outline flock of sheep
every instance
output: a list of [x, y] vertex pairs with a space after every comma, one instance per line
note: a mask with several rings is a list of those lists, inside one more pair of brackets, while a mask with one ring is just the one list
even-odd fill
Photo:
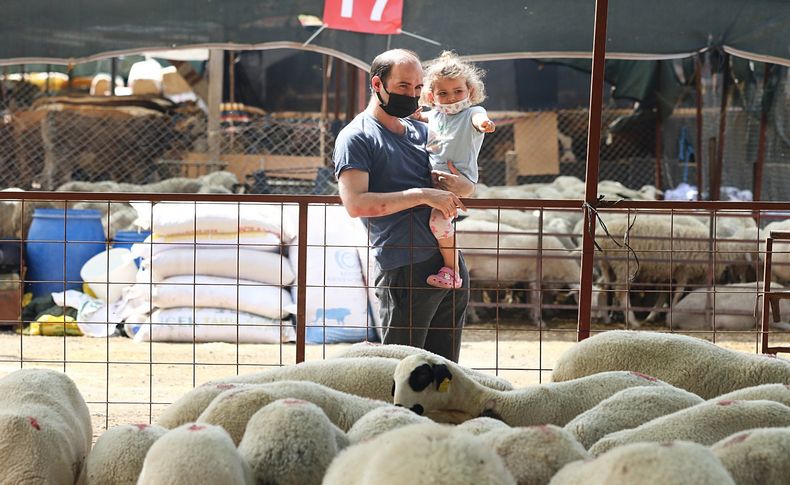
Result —
[[[625, 211], [618, 209], [597, 211], [595, 236], [596, 248], [593, 318], [605, 323], [611, 323], [612, 310], [622, 311], [630, 328], [637, 328], [645, 322], [663, 321], [679, 329], [711, 329], [715, 323], [717, 329], [740, 330], [754, 328], [759, 316], [756, 312], [762, 267], [761, 253], [764, 249], [764, 237], [772, 230], [790, 229], [790, 220], [777, 220], [760, 230], [751, 211], [719, 211], [714, 214], [704, 211]], [[560, 289], [576, 290], [579, 286], [581, 237], [586, 229], [581, 210], [546, 209], [530, 211], [511, 209], [472, 209], [457, 225], [456, 245], [464, 251], [473, 285], [484, 289], [525, 288], [529, 296], [531, 321], [542, 323], [540, 292], [561, 294]], [[509, 187], [478, 187], [475, 197], [513, 199], [580, 199], [584, 190], [584, 182], [574, 177], [561, 176], [549, 184], [533, 184]], [[653, 200], [656, 190], [648, 185], [638, 191], [627, 188], [617, 182], [601, 181], [598, 191], [609, 200]], [[774, 245], [773, 280], [779, 284], [790, 282], [790, 254], [786, 245]], [[651, 312], [646, 316], [636, 315], [638, 307]], [[711, 318], [715, 304], [716, 318]]]
[[91, 422], [87, 406], [73, 382], [62, 372], [25, 368], [0, 379], [0, 451], [5, 462], [2, 483], [99, 484], [343, 484], [615, 484], [784, 484], [790, 474], [790, 361], [738, 353], [692, 337], [636, 331], [608, 331], [577, 344], [560, 357], [553, 371], [552, 382], [515, 389], [504, 379], [468, 369], [428, 352], [405, 346], [356, 344], [332, 358], [209, 382], [190, 391], [166, 409], [155, 424], [127, 424], [106, 430], [91, 447]]

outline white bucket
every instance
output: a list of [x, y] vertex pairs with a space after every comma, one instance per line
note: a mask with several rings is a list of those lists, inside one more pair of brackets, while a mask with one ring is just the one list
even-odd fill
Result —
[[123, 288], [135, 284], [137, 268], [134, 262], [134, 257], [128, 248], [113, 248], [108, 251], [103, 251], [90, 258], [83, 266], [80, 272], [80, 276], [97, 298], [109, 303], [113, 303], [121, 298]]

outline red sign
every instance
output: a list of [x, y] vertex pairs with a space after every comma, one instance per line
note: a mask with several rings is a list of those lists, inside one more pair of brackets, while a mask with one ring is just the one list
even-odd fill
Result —
[[325, 0], [323, 19], [324, 25], [329, 28], [358, 32], [378, 34], [400, 34], [402, 25], [403, 0]]

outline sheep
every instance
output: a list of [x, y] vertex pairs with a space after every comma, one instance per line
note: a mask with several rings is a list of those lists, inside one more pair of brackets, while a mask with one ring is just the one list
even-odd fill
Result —
[[467, 214], [469, 219], [493, 222], [506, 227], [515, 228], [525, 232], [532, 232], [536, 234], [541, 227], [541, 218], [543, 219], [542, 226], [542, 232], [546, 235], [550, 234], [557, 237], [566, 249], [573, 249], [577, 246], [570, 236], [575, 223], [580, 216], [580, 211], [571, 212], [565, 211], [543, 212], [536, 210], [531, 212], [515, 209], [470, 209]]
[[624, 389], [614, 394], [597, 405], [577, 416], [563, 427], [569, 432], [587, 449], [606, 435], [619, 430], [634, 428], [652, 419], [672, 413], [703, 402], [702, 398], [686, 391], [670, 386], [658, 386], [654, 387], [637, 387]]
[[166, 433], [153, 444], [146, 455], [137, 485], [190, 485], [198, 483], [251, 485], [255, 483], [250, 467], [245, 460], [241, 457], [226, 431], [220, 427], [203, 424], [187, 423]]
[[571, 434], [561, 428], [551, 425], [540, 425], [527, 427], [492, 430], [480, 436], [481, 441], [494, 449], [501, 458], [519, 485], [538, 485], [545, 484], [565, 465], [572, 462], [591, 458], [591, 456]]
[[554, 236], [546, 236], [540, 237], [536, 234], [524, 233], [512, 227], [488, 221], [465, 219], [456, 224], [456, 246], [463, 252], [471, 277], [477, 284], [487, 288], [495, 288], [511, 286], [516, 283], [523, 282], [530, 288], [531, 320], [541, 326], [540, 297], [539, 282], [555, 283], [567, 287], [578, 285], [580, 274], [579, 258], [571, 252]]
[[665, 443], [638, 443], [619, 447], [590, 461], [577, 461], [563, 467], [550, 481], [548, 485], [684, 485], [688, 484], [703, 485], [736, 485], [722, 464], [708, 448], [698, 444], [680, 441]]
[[710, 449], [719, 459], [737, 484], [783, 485], [787, 483], [790, 472], [790, 428], [765, 428], [748, 430], [728, 437], [714, 444]]
[[347, 432], [349, 442], [353, 444], [369, 440], [383, 433], [406, 425], [426, 422], [430, 422], [430, 419], [416, 414], [406, 408], [393, 406], [377, 407], [367, 413], [355, 422]]
[[721, 395], [713, 399], [716, 400], [765, 400], [774, 401], [790, 407], [790, 385], [782, 384], [764, 384], [756, 386], [739, 389], [726, 394]]
[[577, 343], [561, 354], [554, 366], [552, 377], [553, 382], [566, 381], [606, 371], [625, 370], [647, 373], [667, 383], [698, 395], [704, 399], [710, 399], [734, 390], [761, 384], [776, 383], [790, 384], [790, 362], [782, 359], [747, 354], [722, 348], [698, 338], [674, 334], [620, 330], [603, 332]]
[[247, 423], [252, 415], [264, 406], [279, 399], [290, 398], [306, 400], [320, 406], [332, 422], [344, 431], [348, 431], [354, 423], [368, 412], [378, 407], [389, 406], [390, 404], [345, 393], [311, 382], [303, 381], [281, 381], [265, 384], [249, 385], [228, 390], [218, 395], [200, 415], [196, 422], [220, 425], [229, 433], [234, 442], [238, 444], [242, 438]]
[[75, 484], [92, 443], [92, 427], [90, 414], [87, 405], [73, 381], [64, 373], [47, 369], [20, 369], [0, 379], [0, 454], [4, 462], [2, 483], [24, 483]]
[[394, 404], [412, 409], [418, 414], [425, 415], [436, 421], [458, 423], [480, 416], [496, 417], [511, 426], [524, 426], [540, 424], [552, 424], [563, 426], [580, 413], [592, 407], [621, 389], [630, 387], [664, 385], [654, 378], [641, 374], [629, 372], [608, 372], [570, 382], [542, 384], [511, 391], [497, 391], [483, 387], [465, 376], [454, 363], [442, 358], [419, 355], [414, 355], [401, 360], [395, 372]]
[[[761, 322], [762, 310], [762, 298], [759, 294], [760, 290], [759, 283], [737, 283], [693, 290], [680, 300], [672, 309], [670, 321], [673, 329], [694, 330], [712, 329], [723, 330], [747, 330], [755, 328]], [[790, 316], [790, 300], [780, 300], [780, 315]], [[779, 329], [790, 330], [790, 323], [770, 321], [771, 325]], [[782, 285], [773, 282], [772, 289], [783, 289]], [[717, 314], [713, 318], [713, 308]]]
[[365, 358], [336, 358], [323, 361], [307, 361], [295, 365], [273, 368], [251, 374], [221, 378], [207, 382], [191, 390], [165, 409], [158, 419], [158, 424], [166, 428], [172, 428], [191, 421], [195, 421], [216, 396], [226, 390], [245, 384], [260, 384], [285, 380], [314, 382], [342, 392], [380, 401], [392, 401], [392, 392], [393, 374], [399, 360], [381, 357], [369, 357]]
[[284, 399], [275, 401], [256, 412], [250, 419], [243, 437], [238, 447], [239, 454], [249, 463], [258, 483], [274, 483], [280, 485], [320, 485], [327, 468], [338, 452], [348, 446], [349, 441], [345, 433], [331, 423], [322, 410], [314, 404], [298, 399]]
[[[348, 358], [371, 357], [393, 358], [399, 361], [410, 355], [419, 354], [423, 355], [438, 356], [435, 353], [419, 348], [406, 345], [390, 344], [379, 344], [366, 341], [354, 344], [332, 355], [330, 361], [339, 358]], [[512, 384], [504, 378], [486, 373], [473, 369], [461, 367], [465, 374], [482, 385], [497, 390], [504, 391], [513, 389]], [[364, 396], [369, 397], [376, 399], [374, 396]]]
[[[510, 429], [511, 427], [499, 419], [485, 416], [474, 418], [463, 422], [457, 425], [455, 429], [464, 431], [475, 435], [481, 435], [496, 430]], [[396, 407], [396, 409], [404, 409], [406, 408]], [[408, 411], [413, 415], [416, 414], [410, 411]]]
[[168, 430], [160, 426], [145, 424], [127, 424], [108, 429], [99, 437], [87, 458], [79, 480], [79, 485], [122, 485], [135, 483], [140, 475], [147, 452], [157, 439], [163, 436]]
[[340, 453], [330, 466], [324, 478], [323, 485], [359, 485], [370, 484], [409, 485], [419, 483], [445, 483], [457, 485], [516, 485], [515, 481], [502, 460], [491, 447], [483, 445], [479, 438], [467, 433], [454, 433], [452, 427], [433, 423], [424, 423], [405, 426], [380, 435], [374, 439], [353, 445]]
[[[707, 281], [712, 267], [713, 281], [718, 282], [728, 268], [746, 266], [752, 261], [751, 252], [754, 248], [733, 240], [711, 242], [709, 230], [701, 222], [692, 223], [693, 218], [673, 217], [670, 221], [666, 216], [650, 217], [639, 216], [635, 219], [615, 217], [606, 222], [608, 233], [597, 229], [595, 238], [603, 256], [599, 259], [600, 273], [604, 283], [613, 287], [616, 302], [621, 306], [629, 307], [629, 290], [625, 282], [633, 280], [643, 283], [674, 284], [673, 306], [678, 302], [686, 287], [696, 281]], [[642, 325], [631, 308], [626, 308], [626, 322], [635, 328]], [[645, 320], [652, 321], [659, 315], [654, 310]], [[623, 239], [630, 249], [624, 247]], [[716, 256], [711, 255], [716, 250]]]
[[681, 440], [690, 441], [709, 446], [730, 435], [743, 430], [759, 427], [767, 427], [790, 426], [790, 407], [773, 401], [762, 400], [750, 401], [739, 401], [719, 400], [721, 401], [706, 402], [648, 421], [635, 428], [622, 430], [606, 435], [594, 444], [588, 451], [597, 456], [615, 447], [637, 442], [663, 442], [673, 440]]

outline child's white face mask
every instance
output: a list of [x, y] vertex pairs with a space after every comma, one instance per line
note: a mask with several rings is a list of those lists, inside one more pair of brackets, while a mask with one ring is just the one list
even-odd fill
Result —
[[472, 106], [471, 99], [468, 97], [463, 100], [454, 103], [448, 104], [434, 103], [433, 107], [439, 112], [448, 115], [453, 115], [458, 113]]

